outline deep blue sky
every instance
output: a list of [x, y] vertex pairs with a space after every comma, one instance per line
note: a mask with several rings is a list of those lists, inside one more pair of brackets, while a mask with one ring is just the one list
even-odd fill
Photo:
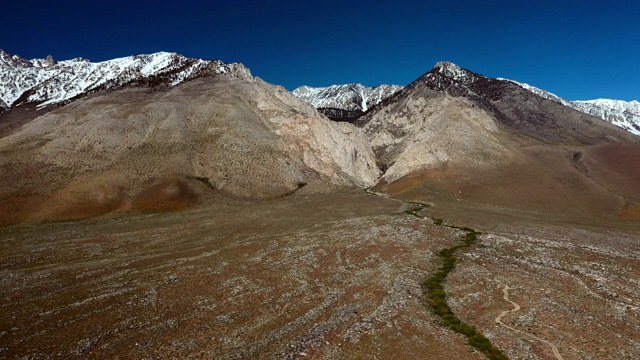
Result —
[[164, 51], [177, 52], [185, 56], [245, 63], [256, 76], [291, 90], [300, 85], [323, 86], [342, 83], [357, 82], [372, 86], [387, 83], [406, 85], [431, 68], [437, 61], [448, 60], [473, 71], [492, 77], [505, 77], [534, 85], [571, 100], [602, 98], [640, 100], [640, 0], [609, 0], [553, 1], [546, 0], [474, 1], [469, 0], [413, 1], [332, 1], [177, 1], [76, 1], [4, 0], [0, 49], [29, 58], [44, 57], [49, 54], [60, 60], [82, 56], [97, 61], [136, 54]]

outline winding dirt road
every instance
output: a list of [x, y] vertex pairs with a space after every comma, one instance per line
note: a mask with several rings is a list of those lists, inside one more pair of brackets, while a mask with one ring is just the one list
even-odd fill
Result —
[[516, 303], [508, 298], [508, 290], [513, 289], [506, 285], [502, 290], [504, 294], [503, 299], [512, 304], [514, 308], [510, 310], [506, 310], [500, 313], [498, 317], [496, 317], [495, 322], [499, 324], [512, 331], [526, 335], [544, 343], [549, 346], [552, 350], [555, 356], [559, 360], [564, 360], [560, 354], [557, 347], [552, 343], [548, 341], [538, 337], [532, 334], [519, 330], [513, 327], [502, 322], [502, 318], [509, 313], [515, 313], [522, 308]]

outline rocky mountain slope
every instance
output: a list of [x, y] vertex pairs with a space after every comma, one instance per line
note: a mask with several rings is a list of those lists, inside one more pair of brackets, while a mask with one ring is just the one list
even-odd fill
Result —
[[[498, 130], [498, 125], [506, 125], [510, 129], [547, 143], [576, 144], [594, 144], [605, 141], [629, 142], [638, 142], [640, 139], [614, 126], [604, 123], [592, 117], [545, 99], [509, 81], [487, 78], [481, 75], [461, 68], [449, 62], [438, 62], [434, 68], [403, 89], [384, 108], [378, 108], [358, 119], [357, 124], [365, 129], [372, 137], [372, 144], [379, 159], [389, 164], [416, 140], [409, 137], [424, 130], [421, 121], [432, 118], [442, 110], [449, 111], [451, 107], [465, 108], [465, 114], [454, 116], [448, 114], [443, 118], [444, 124], [433, 127], [436, 132], [447, 131], [453, 119], [459, 118], [465, 127], [470, 126], [470, 120], [490, 118], [480, 128]], [[457, 145], [467, 146], [471, 142], [460, 140], [469, 137], [478, 138], [478, 132], [468, 133], [468, 129], [454, 137], [452, 133], [445, 137], [447, 141], [456, 140], [449, 148], [453, 151], [458, 151]], [[490, 144], [477, 147], [477, 151], [490, 148]], [[474, 154], [468, 149], [464, 153]]]
[[488, 78], [446, 62], [441, 62], [386, 102], [384, 107], [377, 107], [357, 120], [356, 124], [364, 129], [369, 137], [379, 165], [385, 172], [376, 187], [399, 196], [446, 201], [463, 199], [475, 203], [549, 213], [564, 214], [626, 213], [628, 208], [636, 209], [640, 200], [634, 185], [640, 182], [640, 160], [636, 159], [640, 138], [618, 127], [540, 96], [512, 82]]
[[505, 79], [498, 79], [512, 82], [546, 99], [552, 100], [587, 114], [593, 115], [598, 117], [637, 135], [640, 135], [640, 102], [636, 101], [629, 102], [621, 100], [604, 99], [571, 101], [563, 99], [552, 93], [527, 84]]
[[593, 144], [603, 141], [610, 141], [612, 136], [617, 137], [618, 141], [639, 141], [635, 136], [619, 131], [618, 127], [613, 127], [608, 124], [603, 124], [594, 117], [586, 116], [582, 113], [565, 107], [555, 102], [551, 103], [534, 95], [529, 91], [508, 81], [497, 79], [488, 78], [481, 75], [461, 68], [454, 64], [447, 62], [440, 62], [430, 71], [414, 82], [414, 86], [418, 83], [424, 84], [427, 88], [445, 93], [457, 97], [461, 96], [472, 100], [484, 109], [494, 114], [499, 121], [529, 135], [544, 141], [562, 143]]
[[359, 84], [346, 84], [342, 85], [335, 85], [327, 87], [316, 87], [302, 86], [294, 90], [293, 94], [314, 106], [330, 118], [336, 120], [350, 121], [356, 118], [371, 108], [402, 89], [402, 86], [396, 85], [382, 85], [375, 87], [370, 87]]
[[100, 90], [110, 89], [137, 82], [145, 82], [152, 85], [161, 85], [174, 86], [186, 80], [208, 73], [227, 73], [239, 78], [251, 79], [251, 73], [241, 63], [228, 64], [221, 62], [187, 58], [175, 53], [161, 52], [152, 54], [131, 56], [95, 63], [83, 58], [79, 58], [57, 62], [50, 56], [45, 59], [25, 59], [17, 55], [12, 55], [0, 50], [0, 111], [28, 103], [37, 103], [41, 107], [66, 101], [81, 95]]
[[[85, 218], [111, 213], [129, 213], [180, 209], [221, 196], [248, 198], [271, 198], [287, 195], [306, 185], [302, 191], [323, 191], [334, 186], [370, 186], [379, 175], [372, 152], [361, 130], [350, 124], [329, 121], [311, 106], [284, 89], [247, 76], [242, 77], [231, 71], [214, 71], [161, 91], [146, 83], [91, 94], [34, 118], [8, 136], [0, 138], [0, 224], [42, 219], [51, 220]], [[237, 64], [234, 69], [245, 69]]]

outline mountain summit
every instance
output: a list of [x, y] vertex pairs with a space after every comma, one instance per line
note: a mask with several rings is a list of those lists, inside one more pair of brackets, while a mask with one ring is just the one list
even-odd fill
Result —
[[[463, 97], [490, 114], [500, 123], [541, 141], [556, 143], [593, 144], [603, 141], [610, 141], [613, 132], [619, 139], [632, 137], [606, 125], [594, 126], [600, 120], [568, 107], [554, 99], [545, 98], [536, 93], [513, 82], [502, 79], [489, 78], [477, 73], [462, 68], [450, 62], [438, 62], [432, 69], [407, 86], [393, 100], [400, 100], [410, 93], [430, 96], [428, 91], [435, 91], [454, 97]], [[371, 117], [366, 116], [356, 122], [362, 126], [367, 123]]]
[[640, 199], [636, 188], [640, 179], [638, 154], [640, 138], [616, 126], [562, 104], [555, 99], [548, 99], [510, 81], [489, 78], [447, 62], [439, 62], [430, 70], [385, 102], [357, 119], [356, 125], [362, 127], [369, 138], [379, 166], [384, 173], [375, 188], [381, 191], [408, 198], [433, 199], [444, 202], [465, 200], [469, 203], [556, 214], [595, 214], [608, 213], [626, 216], [628, 209], [636, 209]]

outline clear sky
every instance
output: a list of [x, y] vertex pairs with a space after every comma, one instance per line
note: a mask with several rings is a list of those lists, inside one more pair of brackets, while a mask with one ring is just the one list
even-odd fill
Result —
[[191, 57], [245, 63], [254, 75], [292, 90], [301, 85], [320, 86], [356, 82], [371, 86], [385, 83], [406, 85], [430, 69], [437, 61], [448, 60], [470, 70], [492, 77], [503, 77], [531, 84], [570, 100], [604, 98], [640, 101], [640, 0], [514, 0], [506, 1], [478, 0], [404, 1], [350, 0], [334, 1], [243, 1], [133, 0], [77, 1], [5, 0], [0, 7], [2, 13], [0, 47], [7, 52], [29, 58], [52, 56], [60, 61], [81, 56], [96, 61], [137, 54], [165, 51], [176, 52]]

